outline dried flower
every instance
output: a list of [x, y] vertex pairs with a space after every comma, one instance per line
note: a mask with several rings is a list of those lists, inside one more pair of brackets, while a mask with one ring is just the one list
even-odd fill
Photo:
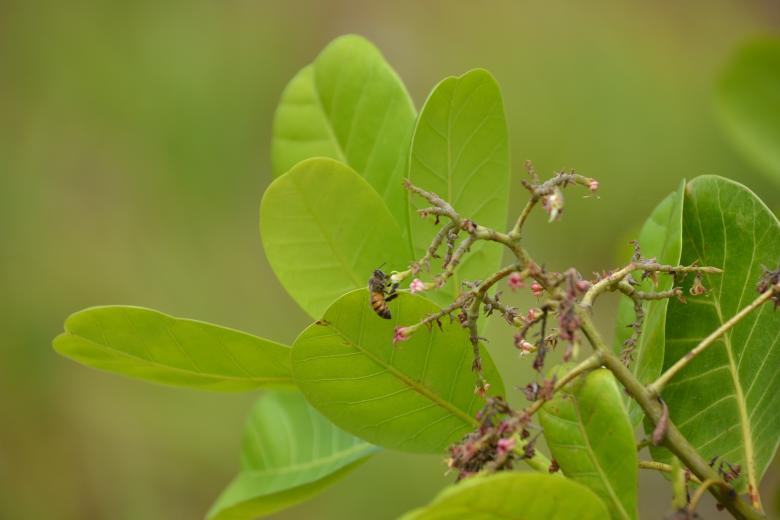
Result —
[[553, 192], [543, 198], [543, 207], [550, 216], [549, 222], [552, 222], [560, 218], [563, 211], [564, 203], [563, 193], [557, 185], [553, 190]]
[[510, 274], [507, 280], [508, 285], [511, 290], [515, 291], [518, 289], [523, 287], [523, 280], [522, 276], [520, 272], [515, 271]]
[[589, 281], [585, 280], [578, 280], [575, 285], [576, 289], [581, 292], [585, 292], [590, 288], [592, 284]]
[[[764, 293], [775, 285], [780, 284], [780, 268], [773, 271], [763, 267], [763, 273], [757, 285], [757, 291], [760, 293]], [[776, 309], [780, 304], [780, 292], [776, 290], [770, 298], [773, 302]]]
[[477, 385], [475, 389], [475, 394], [479, 395], [481, 397], [485, 397], [491, 386], [487, 381], [483, 380], [477, 384]]
[[705, 294], [707, 291], [704, 285], [703, 286], [701, 275], [697, 274], [689, 291], [692, 296], [699, 296]]
[[537, 347], [528, 341], [523, 338], [515, 338], [515, 344], [516, 348], [520, 351], [520, 356], [522, 357], [534, 352], [537, 350]]

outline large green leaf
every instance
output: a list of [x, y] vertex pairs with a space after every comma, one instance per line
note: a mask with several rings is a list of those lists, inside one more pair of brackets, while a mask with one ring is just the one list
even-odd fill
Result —
[[340, 430], [311, 407], [299, 392], [291, 391], [268, 392], [257, 401], [248, 420], [244, 433], [240, 472], [219, 497], [206, 517], [211, 520], [247, 520], [266, 515], [310, 498], [341, 478], [365, 460], [377, 448]]
[[539, 419], [544, 430], [544, 437], [552, 454], [566, 476], [587, 486], [600, 496], [609, 509], [613, 519], [633, 519], [637, 518], [638, 464], [633, 429], [624, 406], [622, 394], [612, 374], [607, 369], [600, 369], [590, 373], [582, 380], [568, 386], [542, 407]]
[[718, 90], [718, 104], [722, 122], [734, 141], [751, 161], [776, 180], [780, 182], [780, 38], [756, 40], [741, 48], [732, 60], [722, 76]]
[[365, 287], [374, 269], [384, 263], [390, 266], [407, 266], [410, 261], [407, 249], [398, 226], [381, 199], [367, 182], [348, 167], [332, 159], [316, 158], [303, 161], [271, 184], [263, 196], [260, 212], [260, 229], [266, 254], [270, 264], [284, 287], [302, 308], [313, 317], [319, 317], [329, 304], [344, 293], [359, 287]]
[[406, 168], [406, 157], [416, 114], [413, 103], [402, 82], [377, 49], [365, 39], [354, 35], [338, 37], [326, 47], [311, 65], [304, 68], [293, 78], [283, 93], [274, 121], [272, 147], [273, 173], [280, 176], [302, 160], [318, 156], [327, 156], [348, 164], [368, 181], [382, 197], [406, 235], [407, 231], [406, 196], [401, 184]]
[[[755, 311], [696, 358], [667, 385], [662, 394], [670, 409], [670, 416], [680, 430], [705, 459], [717, 456], [731, 463], [741, 465], [743, 476], [737, 482], [737, 490], [744, 491], [749, 483], [756, 487], [773, 457], [780, 438], [780, 370], [780, 319], [769, 303]], [[688, 304], [670, 301], [667, 319], [665, 369], [673, 364], [704, 338], [756, 297], [756, 283], [762, 273], [762, 265], [774, 267], [780, 258], [780, 223], [755, 194], [740, 184], [719, 177], [705, 176], [688, 183], [684, 212], [682, 263], [688, 264], [696, 261], [724, 269], [724, 274], [707, 276], [704, 281], [709, 293], [700, 297], [688, 297]], [[665, 458], [666, 454], [656, 450], [655, 456]]]
[[[682, 181], [677, 191], [670, 194], [656, 207], [643, 226], [638, 239], [643, 256], [647, 258], [656, 258], [658, 262], [670, 265], [679, 265], [682, 246], [682, 224], [685, 181]], [[655, 300], [642, 303], [645, 315], [639, 340], [633, 354], [633, 362], [629, 367], [641, 382], [646, 384], [651, 382], [660, 375], [663, 366], [664, 354], [664, 337], [668, 300]], [[624, 349], [624, 341], [630, 337], [633, 331], [628, 326], [636, 319], [632, 301], [628, 298], [624, 298], [619, 302], [615, 340], [615, 349], [618, 354]], [[672, 276], [661, 275], [656, 286], [651, 279], [643, 280], [637, 289], [644, 291], [666, 291], [674, 288], [674, 280]], [[643, 411], [630, 396], [625, 396], [631, 422], [636, 427], [642, 422]], [[641, 280], [641, 273], [635, 273], [635, 280]]]
[[[328, 309], [322, 320], [306, 329], [294, 342], [292, 358], [294, 378], [299, 387], [314, 406], [340, 427], [377, 445], [409, 451], [439, 453], [478, 425], [474, 415], [485, 404], [475, 393], [475, 377], [471, 370], [472, 349], [465, 329], [444, 319], [443, 330], [421, 328], [407, 341], [393, 346], [394, 326], [413, 324], [437, 310], [434, 304], [418, 296], [403, 293], [390, 304], [392, 320], [382, 319], [370, 308], [368, 290], [358, 290], [343, 296]], [[486, 351], [482, 349], [485, 376], [492, 386], [490, 394], [503, 394], [503, 383]]]
[[128, 306], [107, 306], [85, 309], [72, 315], [65, 321], [65, 332], [54, 338], [53, 347], [61, 354], [85, 365], [136, 378], [169, 385], [193, 387], [205, 390], [228, 391], [242, 391], [271, 386], [292, 386], [289, 347], [234, 330], [194, 320], [176, 318], [153, 310]]
[[[503, 230], [507, 220], [509, 188], [509, 153], [506, 121], [500, 88], [488, 71], [477, 69], [458, 77], [448, 77], [438, 84], [429, 96], [421, 112], [415, 127], [410, 154], [408, 177], [415, 185], [436, 193], [452, 204], [460, 214], [473, 220], [479, 224]], [[459, 289], [461, 280], [481, 279], [498, 268], [503, 250], [498, 244], [480, 242], [473, 246], [471, 252], [448, 285], [450, 295]], [[430, 221], [421, 222], [415, 211], [429, 204], [418, 198], [410, 196], [409, 201], [414, 252], [417, 259], [424, 254], [437, 230]]]
[[404, 515], [401, 520], [570, 520], [602, 520], [609, 517], [605, 504], [589, 489], [571, 480], [538, 473], [503, 472], [483, 477], [475, 477], [445, 489], [429, 505]]

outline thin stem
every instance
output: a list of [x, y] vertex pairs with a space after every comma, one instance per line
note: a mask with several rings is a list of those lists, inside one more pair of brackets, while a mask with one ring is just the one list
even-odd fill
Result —
[[527, 219], [538, 202], [539, 196], [533, 195], [529, 200], [519, 216], [513, 228], [509, 233], [509, 237], [515, 240], [519, 240], [521, 235], [522, 229]]
[[[602, 365], [603, 355], [600, 351], [596, 351], [572, 369], [559, 379], [557, 379], [553, 388], [553, 394], [563, 388], [569, 383], [582, 374], [597, 368]], [[538, 411], [545, 403], [549, 399], [543, 398], [539, 398], [519, 413], [524, 417], [530, 417]]]
[[711, 478], [713, 479], [708, 479], [703, 482], [694, 493], [688, 506], [688, 510], [689, 514], [693, 514], [695, 511], [698, 504], [704, 495], [711, 486], [721, 486], [725, 488], [729, 488], [728, 484], [718, 478]]
[[773, 296], [776, 291], [780, 290], [780, 284], [769, 288], [751, 303], [725, 322], [680, 359], [652, 383], [648, 387], [648, 391], [655, 395], [659, 395], [666, 384], [697, 356], [711, 345], [724, 334], [736, 325], [750, 313]]
[[693, 265], [689, 266], [674, 266], [644, 261], [635, 261], [611, 273], [604, 278], [593, 284], [583, 297], [580, 304], [584, 307], [590, 308], [597, 297], [606, 292], [619, 288], [619, 283], [634, 271], [641, 271], [645, 272], [674, 274], [679, 273], [697, 273], [718, 274], [722, 273], [722, 270], [714, 267]]
[[442, 227], [437, 233], [423, 257], [415, 264], [419, 267], [429, 269], [430, 267], [430, 260], [437, 257], [436, 253], [444, 239], [447, 238], [450, 232], [456, 229], [456, 224], [450, 222]]
[[[673, 468], [671, 465], [659, 462], [654, 461], [640, 460], [638, 464], [638, 468], [644, 469], [653, 470], [665, 473], [672, 473]], [[694, 475], [691, 475], [690, 478], [691, 481], [698, 484], [702, 482]]]
[[632, 285], [625, 281], [620, 281], [617, 286], [620, 291], [627, 296], [633, 299], [644, 300], [660, 300], [674, 298], [674, 297], [678, 298], [682, 296], [682, 288], [676, 287], [667, 291], [651, 292], [639, 291]]

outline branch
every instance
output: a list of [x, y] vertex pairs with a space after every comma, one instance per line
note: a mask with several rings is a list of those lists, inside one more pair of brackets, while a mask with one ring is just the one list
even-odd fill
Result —
[[547, 401], [551, 399], [552, 395], [560, 390], [580, 375], [595, 369], [601, 366], [603, 358], [603, 354], [597, 350], [582, 362], [573, 368], [562, 377], [556, 381], [551, 392], [547, 395], [543, 395], [517, 414], [524, 419], [528, 419], [536, 413]]
[[[624, 387], [626, 391], [640, 406], [655, 426], [661, 420], [662, 408], [655, 395], [650, 393], [604, 342], [597, 331], [588, 312], [583, 309], [580, 313], [582, 320], [582, 330], [595, 350], [602, 352], [604, 364], [611, 371]], [[666, 430], [662, 442], [687, 467], [702, 481], [720, 479], [719, 475], [677, 429], [671, 420], [668, 420]], [[764, 516], [753, 509], [739, 497], [731, 486], [720, 486], [708, 489], [737, 519], [748, 520], [764, 520]]]
[[645, 261], [634, 261], [610, 274], [592, 285], [583, 297], [580, 304], [585, 307], [590, 308], [597, 297], [605, 292], [612, 291], [619, 287], [619, 283], [634, 271], [642, 271], [648, 273], [664, 273], [668, 274], [687, 273], [692, 273], [721, 274], [722, 270], [714, 267], [690, 265], [691, 266], [674, 266]]
[[697, 356], [711, 345], [724, 334], [736, 325], [751, 312], [768, 300], [776, 293], [780, 292], [780, 284], [777, 284], [764, 291], [761, 295], [714, 331], [663, 373], [661, 376], [648, 386], [648, 391], [652, 394], [658, 396], [667, 383]]

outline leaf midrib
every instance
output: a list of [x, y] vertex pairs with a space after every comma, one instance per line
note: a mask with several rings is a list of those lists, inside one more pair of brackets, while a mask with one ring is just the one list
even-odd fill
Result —
[[338, 451], [326, 457], [322, 457], [308, 462], [294, 464], [280, 468], [248, 469], [242, 469], [239, 474], [243, 474], [261, 477], [266, 476], [276, 476], [283, 475], [294, 472], [308, 470], [320, 467], [332, 462], [338, 462], [362, 451], [366, 451], [365, 456], [370, 455], [372, 445], [368, 443], [360, 443], [343, 450]]
[[386, 368], [388, 372], [404, 383], [410, 388], [446, 410], [461, 418], [468, 424], [472, 426], [477, 426], [478, 422], [462, 410], [451, 403], [443, 399], [437, 395], [396, 369], [393, 365], [375, 355], [367, 349], [362, 348], [343, 332], [332, 323], [328, 323], [327, 327], [332, 329], [339, 336], [350, 346], [361, 352], [381, 367]]
[[120, 356], [139, 362], [148, 366], [189, 375], [194, 375], [208, 379], [221, 380], [244, 382], [255, 382], [259, 383], [268, 382], [292, 383], [292, 377], [256, 377], [250, 376], [244, 377], [238, 376], [224, 375], [208, 372], [188, 370], [170, 365], [162, 364], [118, 349], [110, 346], [99, 343], [82, 335], [70, 332], [64, 332], [57, 336], [54, 341], [56, 343], [58, 339], [68, 337], [77, 338], [89, 344], [98, 348], [107, 350]]
[[581, 412], [579, 400], [576, 396], [572, 395], [573, 402], [573, 408], [578, 419], [577, 424], [586, 446], [589, 458], [601, 477], [613, 502], [617, 505], [619, 512], [622, 517], [630, 520], [632, 518], [625, 509], [622, 503], [611, 484], [600, 463], [595, 456], [595, 451], [592, 446], [587, 432], [584, 427], [584, 423]]
[[[745, 398], [734, 358], [731, 341], [731, 330], [722, 335], [729, 363], [729, 370], [736, 395], [737, 408], [740, 419], [748, 483], [754, 490], [758, 490], [755, 469], [755, 462], [753, 444], [752, 431], [747, 412]], [[721, 269], [725, 272], [727, 245], [728, 240], [720, 197], [720, 185], [716, 184], [719, 213], [722, 221], [724, 246], [723, 255], [723, 262]], [[712, 303], [717, 315], [720, 326], [725, 322], [720, 304], [720, 294], [725, 280], [720, 279], [718, 298], [711, 298]], [[700, 215], [696, 199], [692, 198], [692, 205], [696, 213], [696, 217], [703, 248], [703, 243], [705, 239]], [[699, 258], [704, 258], [695, 241], [690, 240]], [[710, 287], [716, 287], [711, 275], [705, 274]]]

